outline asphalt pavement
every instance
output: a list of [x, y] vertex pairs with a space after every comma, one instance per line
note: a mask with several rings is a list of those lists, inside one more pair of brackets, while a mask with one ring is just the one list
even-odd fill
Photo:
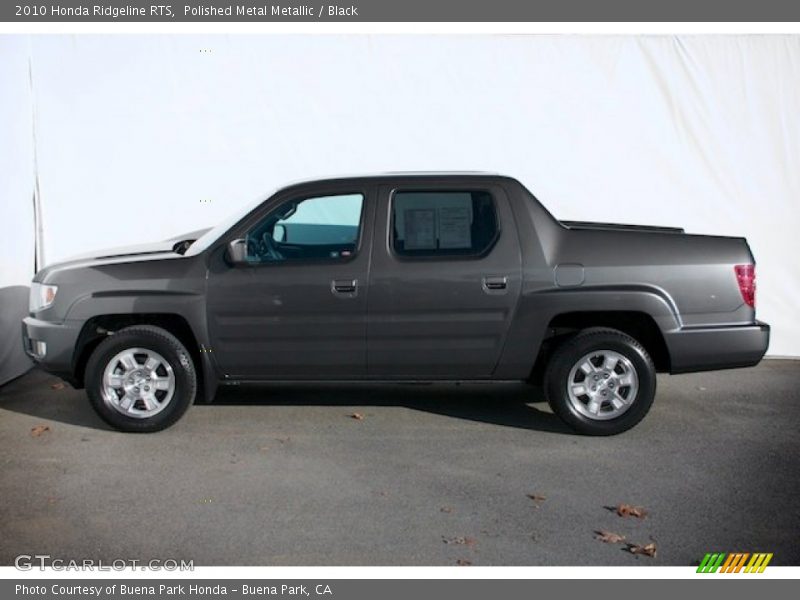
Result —
[[[109, 430], [92, 411], [84, 394], [36, 370], [0, 388], [0, 564], [12, 564], [18, 554], [47, 554], [59, 559], [182, 559], [208, 565], [693, 565], [707, 552], [773, 552], [773, 565], [800, 565], [800, 467], [800, 361], [769, 360], [752, 369], [660, 377], [654, 409], [638, 427], [617, 437], [593, 438], [574, 435], [551, 414], [538, 389], [520, 385], [267, 385], [223, 389], [214, 405], [196, 405], [172, 428], [156, 434], [123, 434]], [[617, 515], [620, 503], [645, 509], [645, 518]], [[624, 536], [626, 540], [610, 544], [597, 539], [597, 530]], [[655, 557], [629, 551], [652, 543]]]

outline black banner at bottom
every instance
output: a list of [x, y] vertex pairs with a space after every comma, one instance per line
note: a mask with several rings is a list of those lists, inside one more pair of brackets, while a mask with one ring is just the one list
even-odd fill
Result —
[[796, 582], [769, 578], [698, 575], [696, 579], [575, 580], [529, 579], [461, 579], [457, 580], [425, 579], [338, 579], [256, 580], [216, 579], [208, 580], [174, 579], [134, 580], [94, 579], [47, 579], [5, 580], [0, 583], [0, 598], [39, 600], [121, 600], [135, 598], [148, 598], [154, 600], [268, 600], [278, 598], [282, 600], [301, 600], [305, 598], [341, 600], [414, 600], [452, 598], [460, 600], [483, 600], [490, 598], [513, 600], [553, 594], [596, 599], [606, 597], [674, 598], [678, 594], [697, 592], [698, 587], [707, 592], [714, 586], [713, 594], [724, 594], [726, 600], [768, 593], [770, 597], [787, 597]]

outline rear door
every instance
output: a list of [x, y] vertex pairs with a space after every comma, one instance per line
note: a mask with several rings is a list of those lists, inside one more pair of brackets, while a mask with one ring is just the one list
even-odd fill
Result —
[[226, 236], [227, 240], [241, 238], [247, 239], [248, 266], [231, 266], [224, 259], [222, 248], [211, 256], [208, 286], [208, 323], [213, 355], [223, 375], [233, 379], [358, 379], [366, 376], [366, 297], [371, 244], [371, 224], [374, 214], [374, 188], [365, 186], [335, 187], [288, 192], [270, 201], [243, 224]]
[[380, 187], [370, 277], [370, 296], [368, 310], [368, 374], [372, 378], [421, 379], [478, 379], [491, 377], [500, 356], [521, 288], [521, 257], [516, 228], [506, 195], [498, 185], [411, 182], [406, 185]]

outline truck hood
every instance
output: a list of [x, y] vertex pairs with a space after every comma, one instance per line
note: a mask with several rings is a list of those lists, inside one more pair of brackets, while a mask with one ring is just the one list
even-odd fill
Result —
[[89, 267], [125, 262], [133, 262], [142, 260], [177, 259], [182, 255], [174, 251], [174, 247], [178, 242], [197, 239], [210, 229], [202, 229], [176, 236], [162, 241], [104, 249], [81, 254], [70, 257], [60, 262], [48, 265], [37, 272], [33, 280], [35, 282], [44, 282], [49, 274], [66, 269]]
[[101, 259], [167, 253], [172, 253], [174, 247], [177, 242], [185, 240], [195, 240], [211, 229], [207, 228], [205, 229], [197, 230], [176, 236], [170, 238], [162, 241], [116, 247], [94, 251], [73, 256], [63, 262], [68, 262], [81, 261], [89, 259]]

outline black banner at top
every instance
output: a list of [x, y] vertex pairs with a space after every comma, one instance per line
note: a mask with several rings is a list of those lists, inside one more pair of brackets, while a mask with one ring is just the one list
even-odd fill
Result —
[[167, 0], [107, 0], [96, 2], [81, 0], [4, 0], [0, 5], [0, 21], [7, 22], [204, 22], [288, 22], [292, 21], [323, 22], [611, 22], [761, 22], [800, 21], [800, 3], [789, 0], [629, 0], [356, 0], [332, 3], [309, 0], [290, 0], [270, 2], [261, 0], [181, 0], [178, 4]]

